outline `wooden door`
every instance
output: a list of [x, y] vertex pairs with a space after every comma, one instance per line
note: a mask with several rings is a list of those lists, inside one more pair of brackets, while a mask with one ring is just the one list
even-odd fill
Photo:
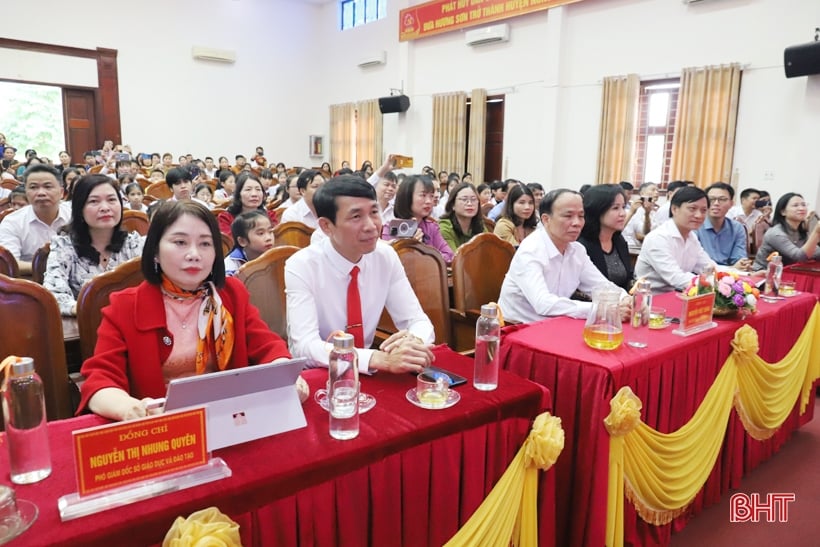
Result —
[[504, 95], [487, 96], [485, 159], [484, 157], [484, 177], [485, 181], [490, 182], [503, 179], [503, 148], [504, 126]]
[[67, 150], [72, 157], [72, 161], [78, 164], [83, 162], [83, 153], [98, 148], [96, 130], [95, 103], [95, 92], [91, 89], [81, 89], [63, 88], [63, 95], [65, 135]]

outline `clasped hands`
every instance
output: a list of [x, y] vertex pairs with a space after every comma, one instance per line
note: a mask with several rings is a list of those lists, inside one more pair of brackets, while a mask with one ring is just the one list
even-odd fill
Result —
[[379, 351], [375, 352], [371, 358], [370, 366], [377, 370], [383, 370], [394, 373], [409, 372], [420, 372], [432, 363], [435, 359], [430, 347], [419, 338], [406, 330], [402, 330], [393, 334], [379, 346]]

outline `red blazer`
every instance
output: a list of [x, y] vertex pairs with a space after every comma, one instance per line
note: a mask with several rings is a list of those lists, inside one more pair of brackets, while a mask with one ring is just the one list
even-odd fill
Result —
[[[140, 285], [111, 294], [110, 305], [102, 310], [103, 318], [100, 325], [94, 355], [85, 361], [81, 370], [86, 379], [81, 388], [81, 398], [78, 414], [85, 409], [91, 396], [102, 388], [111, 387], [121, 388], [137, 399], [165, 397], [166, 389], [161, 367], [170, 354], [173, 343], [173, 334], [168, 332], [162, 294], [159, 287], [144, 281]], [[291, 358], [286, 343], [263, 322], [256, 307], [250, 303], [249, 294], [241, 281], [229, 276], [219, 294], [224, 304], [233, 317], [235, 332], [234, 348], [228, 368], [238, 368], [253, 364], [267, 363], [281, 357]]]

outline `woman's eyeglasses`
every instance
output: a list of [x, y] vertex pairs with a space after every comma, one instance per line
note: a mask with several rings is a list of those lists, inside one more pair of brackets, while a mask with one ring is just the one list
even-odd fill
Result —
[[456, 200], [463, 204], [467, 205], [468, 204], [475, 204], [479, 202], [478, 198], [474, 197], [460, 197]]

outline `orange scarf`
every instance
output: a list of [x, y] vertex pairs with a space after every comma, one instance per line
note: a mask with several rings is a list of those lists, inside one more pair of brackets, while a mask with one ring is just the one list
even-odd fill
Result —
[[196, 354], [196, 374], [201, 374], [205, 372], [208, 356], [214, 352], [219, 370], [225, 370], [231, 358], [234, 345], [234, 328], [233, 319], [229, 311], [224, 307], [217, 291], [212, 282], [208, 282], [193, 292], [179, 288], [164, 275], [162, 275], [161, 290], [166, 294], [176, 299], [183, 300], [198, 298], [202, 300], [197, 317], [198, 340]]

